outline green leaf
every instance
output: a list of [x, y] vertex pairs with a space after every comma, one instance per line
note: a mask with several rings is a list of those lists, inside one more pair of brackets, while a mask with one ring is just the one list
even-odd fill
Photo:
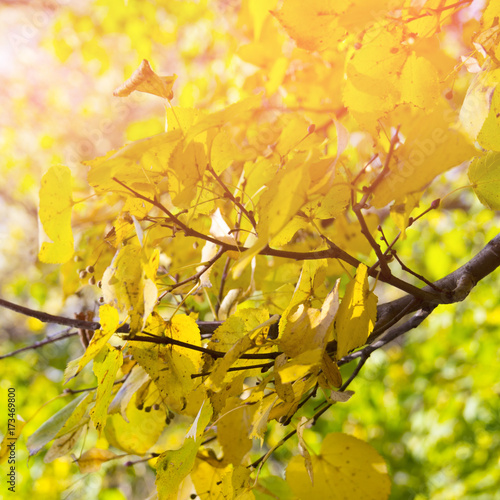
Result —
[[60, 410], [50, 418], [36, 431], [28, 438], [27, 445], [30, 456], [36, 454], [43, 446], [56, 437], [59, 431], [68, 420], [78, 406], [80, 402], [86, 398], [87, 394], [83, 393]]

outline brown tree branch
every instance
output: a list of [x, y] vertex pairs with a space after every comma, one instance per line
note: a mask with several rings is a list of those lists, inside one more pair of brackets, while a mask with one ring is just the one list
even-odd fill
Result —
[[[432, 305], [447, 304], [464, 300], [472, 288], [483, 278], [494, 271], [500, 264], [500, 233], [468, 262], [455, 271], [437, 281], [434, 285], [445, 291], [441, 293], [432, 292], [429, 286], [422, 289], [432, 300], [415, 299], [412, 293], [390, 302], [379, 305], [377, 309], [377, 322], [374, 330], [366, 342], [371, 342], [389, 327], [394, 324], [394, 319], [399, 317], [403, 311], [407, 314], [420, 309], [429, 309]], [[0, 298], [0, 307], [4, 307], [24, 315], [36, 318], [43, 322], [57, 324], [85, 330], [97, 330], [101, 328], [100, 323], [57, 316], [27, 308]], [[208, 337], [223, 323], [218, 321], [197, 321], [202, 338]], [[126, 324], [118, 328], [117, 333], [128, 333], [130, 327]], [[277, 324], [272, 324], [269, 332], [271, 336], [277, 334]], [[214, 351], [211, 355], [222, 357], [225, 353]], [[144, 341], [155, 342], [149, 337], [145, 337]], [[165, 337], [163, 343], [173, 343]], [[261, 359], [265, 357], [254, 357], [248, 359]], [[266, 359], [274, 358], [276, 353]], [[327, 250], [315, 253], [329, 252]]]
[[180, 282], [176, 283], [172, 285], [165, 285], [170, 287], [169, 293], [181, 286], [192, 281], [196, 281], [216, 263], [219, 259], [225, 252], [224, 248], [220, 248], [214, 257], [213, 257], [208, 261], [204, 264], [202, 269], [193, 275]]
[[79, 329], [93, 330], [97, 330], [101, 327], [100, 323], [81, 320], [52, 315], [44, 312], [34, 310], [8, 301], [0, 298], [0, 307], [3, 307], [27, 316], [36, 318], [42, 322], [62, 325]]
[[336, 363], [340, 366], [348, 363], [357, 358], [361, 358], [360, 362], [348, 381], [350, 383], [352, 381], [373, 352], [377, 350], [411, 330], [416, 328], [430, 315], [437, 306], [438, 305], [432, 304], [425, 309], [421, 309], [410, 319], [401, 325], [390, 330], [380, 339], [360, 350], [345, 356]]
[[252, 225], [252, 226], [255, 231], [257, 230], [256, 226], [256, 222], [253, 214], [249, 213], [240, 201], [236, 199], [229, 189], [227, 187], [220, 177], [214, 170], [211, 165], [207, 165], [207, 169], [216, 180], [220, 184], [224, 191], [226, 196], [240, 209], [241, 213], [244, 213], [245, 215]]
[[[414, 302], [414, 297], [411, 295], [406, 295], [393, 301], [378, 306], [377, 311], [377, 324], [383, 325], [392, 319], [398, 311], [408, 307], [408, 314], [422, 308], [426, 308], [432, 304], [448, 304], [463, 301], [475, 285], [482, 279], [494, 271], [500, 264], [500, 233], [490, 241], [469, 261], [453, 272], [433, 283], [437, 287], [444, 291], [440, 293], [433, 292], [434, 300]], [[373, 341], [377, 337], [372, 334], [367, 341], [369, 342]], [[431, 287], [427, 286], [421, 290], [431, 292]]]
[[[168, 337], [160, 337], [155, 335], [147, 336], [136, 335], [131, 341], [148, 342], [161, 345], [174, 345], [201, 352], [210, 356], [215, 359], [222, 358], [227, 354], [227, 352], [214, 350], [191, 344]], [[271, 352], [268, 353], [241, 354], [238, 359], [250, 359], [254, 360], [261, 359], [275, 359], [282, 353], [278, 352]]]
[[[387, 303], [379, 305], [377, 309], [377, 322], [374, 330], [366, 342], [370, 345], [366, 352], [373, 352], [374, 347], [380, 344], [371, 344], [378, 336], [403, 316], [419, 309], [431, 311], [438, 304], [444, 304], [462, 301], [466, 298], [471, 289], [483, 278], [494, 271], [500, 264], [500, 233], [468, 262], [452, 273], [437, 281], [434, 285], [445, 291], [437, 294], [432, 292], [429, 286], [422, 289], [431, 295], [432, 300], [418, 300], [411, 294]], [[4, 307], [24, 315], [36, 318], [45, 323], [53, 323], [84, 330], [97, 330], [101, 327], [100, 323], [52, 315], [44, 312], [33, 310], [0, 298], [0, 307]], [[179, 345], [188, 348], [194, 348], [214, 357], [223, 357], [226, 353], [202, 348], [164, 337], [154, 337], [140, 336], [135, 339], [140, 341]], [[209, 322], [200, 321], [198, 324], [202, 337], [208, 337], [223, 323], [217, 321]], [[1, 358], [10, 356], [27, 349], [34, 348], [67, 337], [63, 336], [54, 339], [48, 339], [24, 348]], [[242, 355], [242, 359], [272, 359], [280, 353]], [[407, 322], [403, 326], [390, 331], [403, 333], [416, 326], [407, 327], [412, 324]], [[342, 359], [338, 364], [343, 364], [363, 355], [355, 353]], [[129, 326], [124, 324], [116, 332], [125, 333], [129, 332]], [[276, 335], [277, 324], [270, 326], [270, 335]], [[385, 336], [380, 342], [384, 342], [391, 337]], [[404, 331], [398, 328], [408, 328]]]
[[[332, 242], [328, 242], [330, 248], [325, 250], [310, 252], [296, 252], [274, 249], [267, 246], [258, 254], [263, 255], [287, 258], [295, 260], [313, 260], [333, 258], [342, 260], [347, 263], [356, 267], [361, 263], [360, 261], [349, 254]], [[245, 252], [248, 248], [223, 242], [212, 237], [199, 232], [187, 226], [181, 221], [157, 200], [152, 200], [131, 188], [116, 178], [112, 179], [131, 192], [139, 198], [155, 206], [161, 210], [183, 231], [185, 235], [211, 242], [221, 247], [223, 251]], [[375, 270], [370, 269], [369, 274], [393, 286], [422, 299], [430, 300], [432, 295], [394, 276], [390, 272], [380, 276]]]

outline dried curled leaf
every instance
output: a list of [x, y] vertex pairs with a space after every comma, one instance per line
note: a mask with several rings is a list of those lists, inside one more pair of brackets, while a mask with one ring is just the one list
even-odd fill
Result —
[[173, 94], [172, 87], [178, 75], [168, 76], [159, 76], [153, 71], [148, 61], [144, 59], [137, 70], [133, 73], [131, 77], [127, 80], [119, 87], [114, 90], [113, 95], [117, 97], [125, 97], [129, 95], [135, 90], [155, 95], [170, 100], [173, 98]]

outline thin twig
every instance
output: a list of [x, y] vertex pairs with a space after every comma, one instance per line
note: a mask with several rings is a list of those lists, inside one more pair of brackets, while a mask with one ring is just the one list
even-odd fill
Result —
[[225, 252], [225, 248], [221, 248], [217, 251], [216, 255], [206, 262], [202, 269], [192, 276], [180, 282], [178, 282], [173, 285], [166, 285], [171, 287], [169, 291], [171, 292], [177, 288], [183, 285], [192, 281], [197, 281], [209, 268], [213, 266], [213, 265]]
[[[274, 361], [271, 362], [253, 365], [244, 366], [236, 367], [231, 367], [227, 370], [228, 372], [233, 371], [241, 371], [261, 368], [262, 369], [267, 369], [261, 371], [265, 371], [273, 366], [274, 362]], [[211, 375], [212, 372], [202, 372], [204, 373], [192, 374], [191, 373], [191, 378], [193, 379], [197, 378]]]
[[371, 185], [366, 188], [363, 196], [358, 203], [354, 198], [354, 191], [352, 191], [352, 208], [360, 224], [362, 234], [363, 234], [375, 251], [382, 271], [381, 275], [388, 278], [392, 275], [386, 259], [383, 254], [380, 247], [375, 241], [368, 228], [362, 212], [369, 198], [389, 172], [390, 164], [396, 145], [399, 140], [399, 125], [391, 140], [389, 150], [384, 163], [383, 169], [377, 176]]
[[363, 167], [353, 180], [351, 184], [355, 186], [359, 181], [362, 176], [366, 171], [366, 170], [379, 156], [378, 152], [377, 154], [373, 155], [371, 158]]
[[[137, 341], [142, 342], [148, 342], [163, 345], [174, 345], [201, 352], [210, 356], [215, 359], [224, 357], [228, 352], [218, 351], [191, 344], [168, 337], [159, 337], [154, 335], [146, 336], [137, 335], [129, 341], [133, 342]], [[280, 355], [280, 352], [272, 352], [268, 353], [241, 354], [238, 359], [274, 359]]]
[[45, 345], [78, 335], [78, 332], [70, 331], [74, 329], [70, 327], [62, 332], [56, 336], [52, 336], [41, 341], [36, 342], [32, 344], [21, 348], [6, 354], [0, 356], [0, 360], [10, 357], [14, 356], [24, 351], [35, 349], [39, 348]]
[[[317, 260], [327, 258], [337, 258], [357, 267], [361, 262], [336, 245], [332, 244], [329, 249], [320, 251], [308, 252], [297, 252], [274, 249], [267, 246], [259, 253], [262, 255], [274, 256], [298, 260]], [[211, 242], [223, 248], [227, 251], [245, 252], [249, 248], [223, 242], [212, 237], [199, 232], [189, 227], [183, 223], [173, 214], [157, 200], [152, 200], [131, 188], [127, 186], [122, 182], [115, 178], [113, 180], [131, 192], [139, 198], [155, 206], [164, 212], [175, 224], [179, 226], [186, 236], [194, 237]]]
[[30, 317], [34, 317], [45, 323], [51, 323], [81, 329], [96, 330], [100, 329], [100, 324], [97, 322], [92, 322], [81, 320], [52, 315], [41, 311], [36, 311], [0, 298], [0, 306]]
[[221, 186], [223, 189], [226, 195], [240, 210], [248, 219], [252, 225], [253, 228], [256, 232], [256, 222], [253, 214], [249, 213], [247, 210], [239, 200], [237, 200], [225, 184], [212, 167], [211, 165], [207, 165], [207, 169]]
[[378, 259], [378, 264], [380, 265], [382, 276], [386, 278], [391, 278], [392, 274], [387, 261], [388, 260], [382, 251], [379, 244], [375, 240], [371, 234], [366, 222], [362, 213], [362, 207], [365, 206], [358, 203], [354, 203], [354, 199], [353, 201], [352, 208], [357, 218], [361, 228], [361, 232], [374, 250]]
[[114, 177], [112, 179], [119, 184], [132, 193], [137, 197], [155, 206], [161, 210], [184, 232], [186, 236], [191, 236], [208, 241], [220, 246], [227, 246], [222, 242], [212, 237], [199, 232], [191, 228], [185, 224], [177, 217], [171, 212], [160, 202], [156, 199], [152, 200], [133, 189], [128, 186], [121, 181]]
[[[85, 392], [89, 392], [98, 389], [98, 386], [87, 388], [75, 390], [68, 388], [63, 389], [63, 394], [69, 394], [71, 395]], [[114, 382], [113, 385], [116, 385], [124, 383], [127, 379], [129, 375], [126, 376], [121, 379]]]
[[262, 456], [247, 467], [248, 468], [255, 468], [264, 460], [276, 449], [282, 445], [289, 439], [298, 432], [297, 431], [296, 429], [291, 431], [278, 442], [269, 452]]
[[400, 126], [398, 126], [391, 140], [389, 150], [385, 160], [384, 165], [382, 170], [377, 176], [371, 185], [367, 187], [367, 188], [359, 204], [361, 208], [365, 206], [369, 198], [374, 192], [378, 186], [386, 176], [389, 172], [390, 168], [390, 162], [394, 153], [395, 147], [399, 140], [399, 137], [398, 137]]

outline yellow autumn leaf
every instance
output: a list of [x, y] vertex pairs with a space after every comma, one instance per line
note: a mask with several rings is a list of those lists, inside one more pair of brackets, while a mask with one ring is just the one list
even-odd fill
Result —
[[130, 314], [130, 330], [131, 334], [141, 331], [149, 314], [153, 311], [157, 298], [157, 289], [154, 281], [158, 264], [158, 251], [153, 252], [151, 258], [147, 259], [141, 246], [131, 242], [117, 251], [110, 266], [104, 272], [102, 280], [102, 290], [105, 301], [116, 306], [120, 310]]
[[114, 90], [113, 95], [117, 97], [125, 97], [129, 95], [135, 90], [155, 95], [170, 100], [173, 98], [173, 93], [172, 88], [177, 76], [158, 76], [152, 69], [149, 62], [144, 59], [141, 63], [139, 67], [126, 82], [116, 89]]
[[275, 389], [277, 394], [282, 401], [290, 403], [295, 400], [295, 396], [291, 382], [283, 383], [279, 371], [280, 368], [285, 366], [288, 361], [288, 357], [283, 353], [276, 358], [274, 363], [275, 385]]
[[195, 465], [191, 472], [190, 477], [200, 498], [204, 500], [220, 500], [224, 499], [245, 500], [254, 500], [255, 496], [251, 490], [252, 481], [250, 478], [251, 471], [247, 468], [241, 465], [235, 466], [231, 464], [225, 467], [214, 467], [206, 461], [196, 458]]
[[500, 7], [499, 2], [494, 0], [487, 3], [484, 11], [482, 17], [482, 22], [487, 28], [497, 23], [500, 16]]
[[[494, 96], [496, 92], [497, 85], [500, 79], [500, 69], [496, 69], [491, 59], [486, 59], [479, 72], [474, 77], [468, 89], [460, 110], [459, 119], [469, 139], [473, 141], [477, 139], [483, 127], [483, 140], [487, 142], [495, 138], [490, 136], [496, 128], [494, 121], [496, 117], [492, 112], [492, 108], [498, 107], [498, 95], [493, 103]], [[485, 122], [489, 117], [489, 123], [485, 126]]]
[[137, 363], [128, 374], [125, 382], [121, 384], [108, 409], [109, 413], [114, 413], [119, 411], [123, 418], [128, 422], [127, 411], [127, 407], [137, 391], [147, 383], [150, 379], [148, 375], [142, 367]]
[[76, 444], [78, 440], [81, 436], [86, 427], [85, 423], [81, 423], [79, 427], [74, 428], [74, 430], [70, 431], [62, 436], [55, 439], [47, 452], [44, 457], [44, 463], [50, 463], [57, 459], [61, 457], [69, 454]]
[[277, 5], [277, 0], [254, 0], [248, 2], [249, 17], [251, 18], [252, 23], [253, 27], [254, 39], [259, 39], [261, 35], [263, 27], [266, 21], [268, 21], [270, 17], [270, 11]]
[[339, 388], [342, 384], [342, 377], [339, 369], [337, 363], [333, 361], [329, 355], [325, 351], [323, 354], [321, 366], [322, 372], [328, 387], [334, 387]]
[[258, 94], [237, 102], [220, 111], [215, 112], [200, 119], [188, 130], [185, 141], [187, 145], [199, 134], [211, 128], [216, 128], [221, 127], [225, 124], [243, 113], [247, 112], [256, 108], [260, 105], [262, 99], [262, 95]]
[[[325, 230], [325, 235], [331, 238], [340, 247], [352, 255], [354, 254], [361, 253], [365, 255], [369, 255], [373, 249], [368, 241], [361, 232], [361, 228], [359, 223], [356, 219], [355, 221], [347, 217], [346, 214], [341, 214], [334, 222], [334, 223]], [[369, 213], [365, 215], [365, 222], [371, 235], [376, 237], [377, 232], [377, 228], [381, 221], [379, 217], [376, 213]]]
[[264, 437], [268, 427], [268, 423], [270, 419], [270, 414], [275, 404], [279, 402], [279, 397], [271, 398], [273, 397], [266, 397], [268, 398], [263, 398], [258, 407], [258, 408], [253, 417], [252, 424], [252, 429], [250, 434], [250, 438], [258, 438], [262, 444], [264, 440]]
[[402, 132], [406, 138], [404, 144], [395, 151], [389, 174], [380, 183], [375, 190], [372, 204], [377, 208], [382, 208], [394, 200], [402, 200], [405, 195], [422, 191], [438, 175], [453, 167], [471, 159], [477, 152], [473, 145], [449, 120], [449, 114], [446, 109], [436, 109], [433, 113], [426, 115], [420, 115], [410, 123]]
[[312, 459], [307, 447], [303, 434], [306, 427], [309, 421], [306, 417], [302, 416], [297, 426], [297, 435], [299, 443], [298, 447], [300, 455], [304, 458], [304, 464], [310, 480], [311, 484], [315, 483], [314, 482], [314, 472], [312, 463]]
[[356, 438], [342, 433], [332, 433], [323, 438], [320, 455], [310, 457], [314, 476], [314, 484], [312, 484], [301, 457], [297, 456], [293, 457], [286, 470], [286, 480], [297, 497], [303, 499], [307, 498], [327, 500], [385, 500], [389, 498], [391, 486], [385, 462], [375, 449], [367, 443]]
[[95, 447], [88, 450], [75, 460], [78, 464], [81, 473], [83, 474], [95, 472], [100, 470], [102, 464], [117, 457], [117, 455], [110, 450], [104, 449], [100, 449]]
[[73, 376], [79, 373], [86, 364], [96, 356], [115, 332], [119, 323], [118, 311], [112, 306], [106, 304], [99, 307], [99, 314], [101, 329], [95, 332], [83, 356], [79, 360], [79, 364], [77, 372]]
[[[197, 141], [192, 141], [188, 143], [180, 142], [172, 153], [169, 161], [171, 174], [181, 183], [185, 190], [194, 193], [187, 197], [180, 190], [180, 196], [176, 196], [173, 201], [175, 206], [189, 207], [192, 203], [196, 193], [196, 186], [203, 177], [207, 163], [207, 158], [204, 144]], [[182, 199], [183, 203], [178, 202]]]
[[491, 102], [488, 114], [477, 137], [477, 140], [480, 145], [487, 150], [500, 151], [500, 124], [498, 118], [500, 115], [500, 89], [497, 87], [494, 92], [490, 102]]
[[73, 205], [71, 171], [67, 166], [57, 165], [52, 167], [43, 175], [41, 183], [39, 216], [41, 224], [40, 233], [41, 243], [39, 253], [39, 258], [42, 262], [51, 263], [66, 263], [74, 254], [74, 241], [71, 226], [71, 214]]
[[214, 367], [209, 377], [205, 382], [206, 387], [211, 390], [216, 391], [221, 390], [227, 373], [230, 367], [239, 360], [240, 356], [253, 347], [253, 340], [248, 334], [235, 343], [226, 353], [223, 358], [216, 360]]
[[278, 234], [271, 238], [270, 243], [270, 247], [275, 248], [282, 247], [288, 243], [300, 229], [304, 229], [308, 227], [308, 222], [303, 216], [297, 215], [288, 223], [285, 226]]
[[192, 438], [196, 440], [200, 438], [204, 435], [205, 431], [209, 424], [213, 414], [213, 408], [209, 400], [203, 400], [201, 407], [198, 412], [192, 424], [190, 430], [186, 434], [186, 438]]
[[248, 351], [251, 353], [259, 350], [255, 344], [255, 338], [267, 327], [276, 321], [275, 317], [269, 318], [267, 310], [263, 309], [259, 310], [255, 309], [240, 309], [218, 328], [212, 337], [209, 347], [216, 350], [226, 352], [223, 358], [215, 360], [209, 377], [203, 382], [207, 388], [213, 391], [218, 391], [222, 389], [224, 382], [232, 379], [238, 377], [238, 372], [228, 372], [230, 367], [243, 367], [253, 364], [251, 360], [239, 359], [242, 354]]
[[86, 417], [88, 406], [93, 402], [94, 396], [93, 392], [88, 392], [87, 397], [80, 401], [78, 405], [74, 410], [70, 417], [67, 420], [64, 425], [59, 431], [56, 436], [57, 439], [69, 433], [82, 426], [82, 421], [88, 420], [88, 417]]
[[[90, 167], [87, 177], [89, 183], [97, 193], [102, 194], [109, 191], [121, 194], [127, 198], [134, 197], [133, 193], [113, 179], [116, 178], [128, 187], [153, 199], [157, 184], [165, 177], [170, 156], [182, 137], [182, 132], [178, 129], [132, 142], [116, 151], [112, 151], [104, 156], [83, 163]], [[150, 203], [145, 207], [148, 211], [153, 207]], [[144, 200], [140, 200], [141, 205], [145, 204]]]
[[468, 176], [475, 193], [482, 204], [492, 210], [500, 210], [500, 153], [491, 151], [482, 157], [475, 158], [471, 163], [468, 170]]
[[[199, 409], [204, 395], [204, 388], [201, 384], [201, 379], [193, 379], [191, 375], [198, 372], [202, 361], [202, 353], [179, 346], [151, 346], [143, 347], [142, 343], [138, 345], [133, 344], [130, 349], [134, 358], [149, 375], [158, 389], [163, 399], [173, 410], [186, 415], [195, 416]], [[164, 335], [196, 346], [202, 346], [198, 327], [193, 319], [184, 315], [175, 315], [170, 322], [164, 323]], [[150, 317], [144, 331], [151, 333]]]
[[[182, 341], [194, 346], [201, 347], [201, 339], [199, 327], [194, 319], [188, 315], [178, 314], [171, 318], [171, 320], [166, 323], [165, 335], [173, 339]], [[201, 352], [177, 346], [171, 346], [170, 349], [177, 352], [190, 359], [194, 367], [195, 373], [201, 367], [203, 354]]]
[[79, 357], [68, 362], [64, 372], [64, 383], [66, 383], [74, 377], [80, 370], [80, 361], [82, 357], [81, 355], [80, 357]]
[[228, 132], [222, 129], [214, 138], [211, 144], [210, 151], [210, 164], [217, 175], [221, 175], [223, 171], [232, 165], [236, 158], [237, 150]]
[[410, 215], [414, 208], [418, 206], [422, 193], [411, 193], [406, 196], [399, 202], [391, 205], [390, 210], [390, 214], [393, 221], [400, 231], [401, 231], [402, 239], [406, 239], [406, 230], [408, 227], [409, 219]]
[[294, 115], [287, 120], [282, 119], [284, 124], [274, 149], [282, 157], [287, 155], [292, 151], [308, 151], [323, 142], [323, 139], [320, 135], [307, 132], [310, 124], [304, 117], [298, 115]]
[[184, 136], [190, 128], [199, 120], [203, 117], [207, 116], [207, 111], [203, 109], [183, 107], [173, 106], [169, 106], [166, 111], [166, 131], [180, 131]]
[[352, 54], [346, 65], [346, 72], [347, 80], [344, 88], [343, 99], [345, 104], [351, 112], [365, 113], [376, 113], [378, 117], [382, 113], [393, 109], [400, 101], [400, 83], [399, 76], [407, 58], [407, 53], [402, 49], [401, 44], [402, 33], [398, 31], [388, 30], [379, 32], [376, 38], [368, 43], [364, 44]]
[[325, 349], [327, 341], [332, 340], [333, 322], [339, 308], [338, 292], [339, 282], [338, 280], [333, 290], [329, 292], [320, 309], [309, 307], [306, 302], [310, 297], [314, 297], [315, 290], [322, 284], [326, 264], [322, 261], [304, 262], [301, 275], [289, 305], [282, 315], [280, 325], [279, 347], [283, 352], [292, 357], [298, 356], [304, 352], [304, 345], [309, 349]]
[[[226, 493], [227, 481], [224, 481], [225, 476], [231, 475], [232, 465], [229, 465], [224, 468], [215, 468], [205, 461], [197, 458], [194, 466], [191, 472], [190, 477], [198, 494], [198, 497], [208, 500], [217, 500], [225, 497], [222, 492]], [[226, 499], [231, 497], [226, 495]]]
[[144, 369], [149, 375], [155, 384], [164, 401], [176, 412], [194, 416], [202, 403], [197, 398], [193, 398], [193, 392], [201, 382], [191, 378], [191, 374], [196, 373], [193, 362], [188, 357], [177, 351], [172, 350], [166, 346], [142, 348], [134, 345], [130, 350], [134, 358]]
[[98, 380], [98, 384], [95, 405], [90, 412], [90, 416], [100, 435], [106, 423], [108, 407], [112, 397], [112, 393], [117, 372], [123, 362], [123, 354], [119, 349], [111, 348], [104, 346], [97, 356], [94, 360], [93, 370]]
[[385, 17], [394, 6], [394, 0], [377, 0], [376, 4], [371, 0], [356, 0], [347, 2], [339, 2], [339, 5], [342, 5], [342, 12], [339, 18], [339, 22], [350, 34], [368, 31], [370, 26], [380, 21], [380, 19]]
[[265, 85], [266, 95], [271, 95], [277, 92], [285, 77], [289, 67], [290, 63], [289, 59], [285, 57], [277, 57], [273, 62], [268, 76], [268, 80]]
[[249, 436], [251, 429], [251, 424], [253, 416], [257, 408], [256, 405], [245, 405], [243, 401], [238, 397], [231, 397], [226, 400], [226, 404], [223, 409], [217, 422], [217, 426], [218, 440], [222, 447], [224, 453], [223, 457], [224, 463], [231, 463], [236, 466], [240, 464], [245, 456], [252, 449], [252, 440]]
[[159, 456], [155, 465], [156, 471], [156, 482], [158, 497], [159, 500], [172, 500], [177, 499], [177, 494], [179, 486], [184, 479], [191, 471], [194, 465], [199, 445], [194, 439], [188, 438], [180, 449], [171, 451], [166, 451]]
[[[108, 415], [104, 431], [106, 439], [110, 445], [130, 454], [142, 455], [155, 445], [165, 428], [165, 421], [166, 415], [165, 411], [161, 406], [157, 409], [148, 407], [137, 408], [137, 396], [134, 394], [126, 410], [128, 421], [125, 420], [122, 415], [117, 413]], [[156, 395], [158, 391], [152, 385]], [[153, 401], [157, 401], [155, 396]]]
[[307, 7], [305, 10], [303, 1], [299, 0], [289, 0], [282, 4], [280, 8], [272, 13], [279, 21], [286, 30], [289, 36], [294, 39], [298, 46], [309, 51], [323, 51], [335, 47], [338, 41], [345, 31], [338, 23], [338, 5], [327, 0], [312, 0], [307, 3]]
[[[258, 253], [268, 245], [269, 241], [281, 231], [288, 224], [307, 201], [307, 190], [309, 186], [309, 175], [307, 169], [299, 167], [287, 170], [279, 170], [268, 184], [267, 189], [260, 198], [257, 207], [259, 218], [257, 226], [258, 237], [249, 250], [246, 251], [233, 268], [233, 278], [239, 277], [245, 268]], [[290, 192], [294, 192], [294, 196], [289, 196]], [[287, 185], [287, 189], [282, 188]]]
[[301, 209], [310, 219], [328, 219], [338, 217], [346, 208], [350, 203], [351, 189], [347, 182], [343, 179], [341, 175], [335, 175], [335, 181], [330, 183], [326, 190], [322, 190], [318, 193], [312, 193], [307, 197], [311, 200]]
[[[303, 377], [314, 370], [319, 370], [323, 354], [322, 349], [318, 348], [314, 349], [308, 349], [294, 357], [281, 367], [278, 370], [282, 384], [290, 383], [298, 379]], [[303, 349], [307, 349], [307, 345], [303, 345]]]
[[406, 61], [402, 70], [400, 83], [401, 87], [401, 102], [408, 103], [421, 108], [428, 112], [433, 108], [440, 95], [438, 83], [439, 79], [437, 71], [433, 64], [427, 59], [423, 57], [418, 57], [414, 52]]
[[368, 278], [367, 273], [368, 269], [366, 265], [360, 264], [354, 279], [350, 281], [346, 287], [345, 293], [337, 313], [335, 327], [338, 345], [337, 352], [337, 358], [340, 359], [354, 349], [363, 345], [366, 341], [369, 335], [373, 330], [375, 324], [377, 311], [377, 298], [375, 294], [369, 290]]

